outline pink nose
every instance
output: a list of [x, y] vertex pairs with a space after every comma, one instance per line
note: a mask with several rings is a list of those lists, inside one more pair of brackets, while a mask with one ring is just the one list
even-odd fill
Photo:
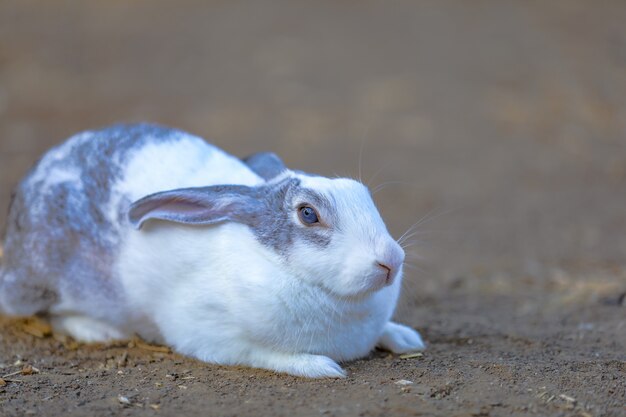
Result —
[[388, 285], [392, 283], [394, 279], [401, 267], [404, 261], [404, 252], [398, 244], [394, 241], [386, 246], [377, 263], [378, 267], [386, 272], [386, 279], [385, 283]]
[[379, 267], [386, 271], [385, 285], [390, 283], [392, 279], [392, 275], [391, 273], [392, 271], [391, 267], [388, 266], [379, 262], [377, 263]]

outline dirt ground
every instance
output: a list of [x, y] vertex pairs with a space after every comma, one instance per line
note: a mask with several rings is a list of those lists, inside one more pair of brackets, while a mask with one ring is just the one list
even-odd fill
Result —
[[403, 297], [395, 317], [421, 331], [429, 345], [422, 357], [402, 358], [381, 352], [345, 365], [350, 375], [344, 380], [305, 380], [258, 370], [208, 365], [134, 341], [110, 346], [82, 345], [50, 336], [45, 326], [29, 321], [0, 318], [0, 415], [245, 416], [626, 416], [626, 25], [626, 3], [618, 1], [586, 2], [340, 1], [296, 2], [156, 1], [138, 0], [77, 2], [0, 1], [0, 207], [7, 207], [11, 189], [43, 151], [76, 131], [120, 121], [155, 121], [198, 133], [237, 156], [270, 149], [282, 155], [289, 166], [322, 174], [360, 177], [381, 190], [374, 195], [391, 231], [397, 237], [418, 219], [425, 217], [409, 253]]

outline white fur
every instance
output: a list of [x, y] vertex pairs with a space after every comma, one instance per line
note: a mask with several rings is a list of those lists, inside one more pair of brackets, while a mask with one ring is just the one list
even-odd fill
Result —
[[[384, 272], [377, 267], [377, 262], [388, 257], [388, 253], [394, 253], [396, 263], [402, 264], [404, 257], [402, 249], [390, 236], [366, 188], [361, 184], [349, 179], [330, 179], [322, 177], [314, 177], [299, 175], [304, 187], [316, 190], [318, 193], [326, 195], [329, 200], [333, 202], [335, 209], [340, 215], [341, 231], [335, 232], [330, 248], [322, 251], [316, 251], [316, 256], [312, 257], [309, 250], [302, 244], [294, 252], [295, 262], [309, 271], [305, 279], [314, 278], [329, 275], [323, 284], [334, 293], [347, 297], [382, 288], [386, 285]], [[402, 272], [399, 266], [397, 281], [400, 281]], [[391, 300], [394, 307], [396, 302], [395, 298]], [[335, 263], [335, 268], [329, 267]]]

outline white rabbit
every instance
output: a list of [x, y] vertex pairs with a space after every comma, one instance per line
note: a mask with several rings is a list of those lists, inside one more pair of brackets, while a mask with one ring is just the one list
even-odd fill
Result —
[[136, 334], [150, 341], [167, 344], [179, 352], [211, 363], [247, 365], [307, 377], [341, 377], [346, 374], [337, 363], [363, 357], [377, 346], [399, 353], [425, 348], [417, 331], [390, 321], [400, 290], [404, 252], [388, 232], [365, 186], [355, 181], [341, 178], [331, 179], [288, 170], [276, 155], [262, 152], [242, 161], [188, 133], [153, 125], [121, 125], [79, 134], [47, 153], [16, 189], [9, 214], [0, 281], [0, 310], [9, 315], [46, 314], [56, 330], [86, 342], [129, 338]]

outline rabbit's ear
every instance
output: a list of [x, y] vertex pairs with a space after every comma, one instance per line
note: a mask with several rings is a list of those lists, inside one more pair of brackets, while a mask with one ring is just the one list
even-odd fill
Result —
[[283, 161], [275, 153], [269, 152], [260, 152], [252, 155], [244, 159], [244, 161], [248, 167], [258, 175], [267, 181], [271, 180], [279, 175], [287, 169]]
[[129, 221], [136, 229], [140, 229], [144, 222], [150, 219], [157, 219], [186, 224], [197, 225], [208, 225], [226, 221], [233, 221], [248, 224], [253, 223], [266, 209], [260, 188], [240, 185], [217, 185], [219, 186], [179, 189], [156, 193], [143, 198], [133, 203], [130, 208], [128, 215]]

